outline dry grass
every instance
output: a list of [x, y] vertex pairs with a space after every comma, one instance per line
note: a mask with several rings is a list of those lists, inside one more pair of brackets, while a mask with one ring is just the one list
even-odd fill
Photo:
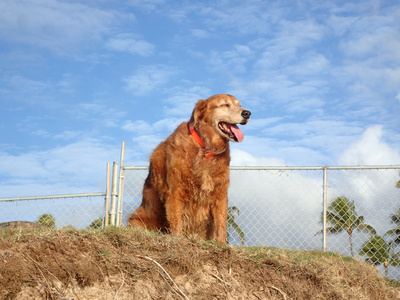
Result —
[[293, 251], [262, 247], [234, 248], [192, 238], [181, 238], [169, 235], [163, 235], [135, 229], [109, 229], [102, 231], [73, 231], [13, 228], [0, 230], [0, 299], [31, 299], [35, 298], [60, 299], [400, 299], [400, 286], [398, 282], [390, 282], [381, 277], [373, 266], [368, 266], [356, 260], [333, 253]]

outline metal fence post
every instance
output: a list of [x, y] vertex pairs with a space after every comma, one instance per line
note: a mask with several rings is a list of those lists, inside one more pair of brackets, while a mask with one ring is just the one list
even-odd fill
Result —
[[119, 176], [118, 197], [118, 203], [116, 219], [116, 225], [117, 227], [121, 226], [122, 220], [121, 222], [122, 217], [123, 191], [124, 167], [124, 161], [125, 147], [125, 143], [124, 141], [122, 142], [121, 153], [120, 163]]
[[104, 222], [103, 227], [107, 227], [109, 224], [109, 219], [110, 193], [110, 164], [108, 161], [107, 165], [106, 178], [106, 185], [105, 208], [105, 217], [103, 218]]
[[323, 169], [323, 233], [323, 251], [326, 251], [327, 249], [327, 172], [328, 168], [326, 165]]
[[118, 166], [117, 162], [113, 162], [112, 180], [111, 195], [111, 200], [110, 219], [110, 225], [115, 226], [116, 207], [117, 187], [117, 170]]

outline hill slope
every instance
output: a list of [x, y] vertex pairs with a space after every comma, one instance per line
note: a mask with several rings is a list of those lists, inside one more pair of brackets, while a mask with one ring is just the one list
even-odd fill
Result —
[[234, 248], [218, 245], [193, 238], [181, 238], [168, 235], [162, 235], [134, 229], [109, 229], [102, 231], [47, 231], [35, 229], [6, 229], [0, 229], [0, 299], [32, 299], [36, 298], [59, 299], [400, 299], [400, 289], [398, 284], [383, 279], [373, 266], [368, 266], [358, 261], [332, 253], [292, 251], [269, 248]]

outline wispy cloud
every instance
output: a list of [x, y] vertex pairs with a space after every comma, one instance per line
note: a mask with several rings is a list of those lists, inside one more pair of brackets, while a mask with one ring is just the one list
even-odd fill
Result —
[[[106, 162], [110, 161], [119, 155], [119, 145], [105, 147], [102, 140], [86, 139], [62, 146], [47, 150], [32, 150], [16, 155], [0, 152], [0, 174], [3, 178], [2, 183], [2, 197], [10, 196], [37, 195], [60, 193], [60, 189], [64, 193], [103, 191], [105, 186]], [[28, 188], [20, 189], [25, 185], [30, 187]], [[30, 194], [23, 194], [25, 190]], [[99, 174], [104, 174], [104, 176], [99, 176]]]
[[107, 48], [114, 51], [121, 52], [127, 52], [131, 54], [136, 54], [142, 56], [150, 56], [153, 54], [155, 47], [154, 45], [144, 40], [139, 39], [135, 39], [132, 35], [128, 34], [120, 34], [115, 37], [110, 39], [107, 43]]
[[141, 8], [147, 10], [145, 11], [150, 11], [157, 10], [159, 6], [160, 6], [166, 2], [166, 0], [130, 0], [126, 1], [128, 5]]
[[252, 59], [252, 50], [248, 46], [244, 45], [234, 45], [231, 50], [223, 52], [222, 53], [214, 50], [211, 51], [210, 56], [206, 59], [210, 69], [217, 72], [222, 71], [229, 73], [241, 73], [246, 71], [248, 61]]
[[126, 116], [127, 112], [117, 108], [108, 106], [102, 101], [94, 101], [92, 102], [82, 102], [68, 109], [68, 112], [76, 118], [81, 120], [94, 122], [91, 124], [96, 124], [96, 128], [107, 127], [112, 128], [118, 126], [121, 119]]
[[169, 81], [177, 72], [176, 70], [170, 67], [163, 65], [147, 65], [139, 68], [133, 75], [129, 76], [124, 79], [126, 89], [131, 93], [135, 95], [145, 95], [151, 93], [155, 93], [159, 89], [164, 87]]
[[189, 119], [197, 101], [201, 99], [205, 99], [211, 95], [211, 91], [207, 87], [190, 82], [186, 82], [181, 86], [177, 87], [177, 92], [173, 93], [163, 101], [164, 103], [164, 107], [163, 109], [165, 116], [169, 117], [173, 116], [185, 120]]
[[101, 41], [103, 36], [111, 30], [111, 26], [121, 19], [134, 18], [133, 15], [124, 14], [116, 11], [105, 10], [84, 4], [58, 1], [43, 0], [45, 1], [30, 0], [20, 1], [5, 0], [0, 3], [0, 38], [14, 43], [24, 44], [34, 47], [45, 48], [55, 52], [70, 56], [71, 52], [75, 52], [92, 43]]
[[41, 80], [33, 79], [28, 78], [20, 75], [14, 75], [10, 76], [1, 78], [3, 82], [3, 87], [0, 91], [0, 95], [5, 99], [9, 99], [13, 101], [21, 102], [26, 104], [39, 105], [46, 103], [49, 104], [53, 90], [51, 86], [51, 82]]

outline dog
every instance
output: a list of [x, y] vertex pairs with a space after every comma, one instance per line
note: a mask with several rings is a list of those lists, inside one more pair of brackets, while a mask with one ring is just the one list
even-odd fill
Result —
[[177, 128], [168, 138], [157, 146], [150, 158], [149, 172], [144, 184], [142, 203], [129, 218], [128, 223], [132, 226], [165, 233], [171, 233], [179, 236], [193, 234], [207, 240], [215, 240], [220, 243], [226, 243], [227, 225], [229, 174], [230, 155], [229, 142], [241, 142], [245, 136], [236, 124], [246, 125], [251, 115], [249, 110], [242, 108], [240, 103], [234, 96], [226, 94], [213, 95], [206, 100], [199, 100], [195, 106], [189, 122], [182, 123]]

